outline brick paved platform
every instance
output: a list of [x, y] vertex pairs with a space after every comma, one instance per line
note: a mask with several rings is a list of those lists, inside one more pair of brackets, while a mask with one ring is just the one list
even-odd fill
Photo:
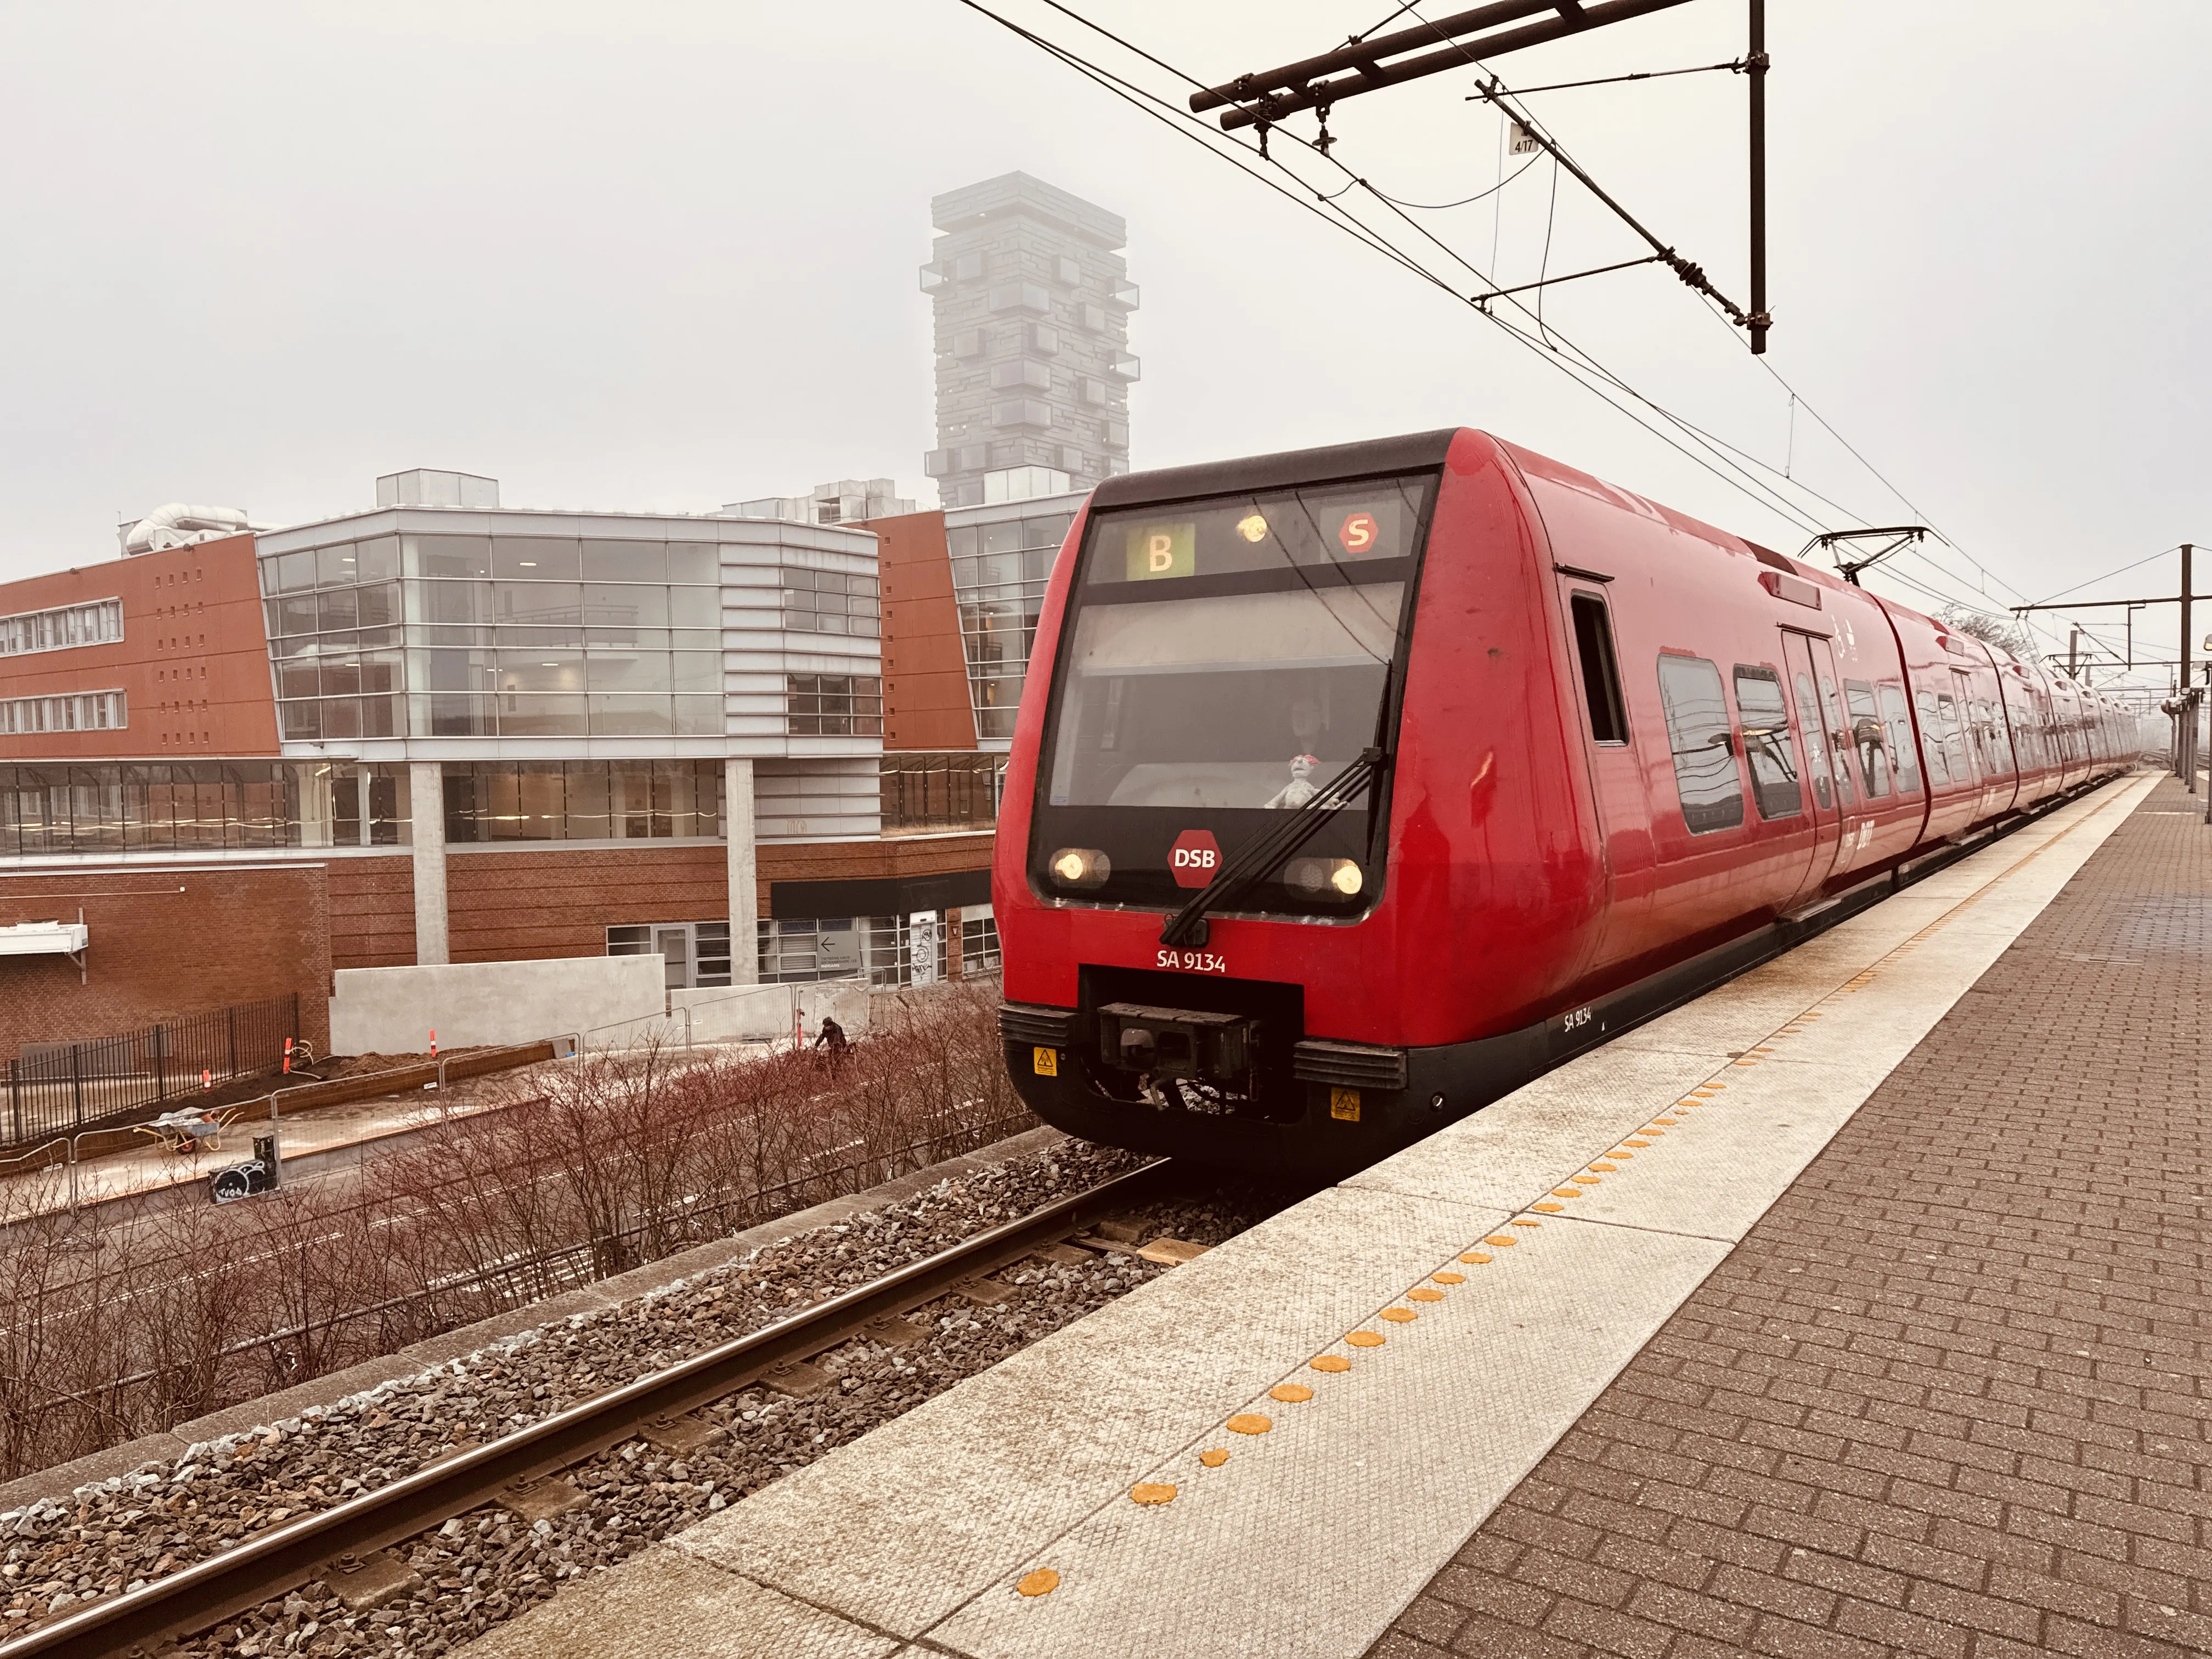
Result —
[[1940, 1024], [1372, 1648], [1369, 1659], [1569, 1659], [1587, 1655], [1686, 1659], [1744, 1654], [1849, 1659], [1904, 1653], [1972, 1659], [2051, 1653], [2131, 1659], [2212, 1652], [2212, 1291], [2207, 1291], [2208, 896], [2212, 894], [2212, 840], [2197, 799], [2163, 782]]

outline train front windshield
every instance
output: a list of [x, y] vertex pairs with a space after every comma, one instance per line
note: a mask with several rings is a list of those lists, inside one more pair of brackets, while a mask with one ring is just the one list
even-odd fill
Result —
[[[1102, 853], [1111, 873], [1080, 888], [1091, 902], [1164, 902], [1179, 891], [1169, 864], [1172, 843], [1187, 831], [1211, 831], [1224, 851], [1266, 825], [1263, 816], [1300, 806], [1373, 744], [1386, 746], [1393, 672], [1435, 482], [1429, 474], [1098, 513], [1091, 520], [1063, 632], [1054, 703], [1039, 767], [1040, 794], [1032, 865], [1047, 892], [1068, 886], [1051, 873], [1052, 854], [1068, 846]], [[1364, 856], [1364, 797], [1321, 836], [1338, 856]], [[1265, 908], [1313, 908], [1294, 892], [1276, 895]], [[1323, 910], [1345, 900], [1340, 886], [1318, 896]]]

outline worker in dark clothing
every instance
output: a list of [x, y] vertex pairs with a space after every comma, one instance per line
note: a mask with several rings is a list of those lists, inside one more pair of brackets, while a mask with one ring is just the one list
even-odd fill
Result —
[[842, 1026], [831, 1017], [825, 1014], [822, 1019], [815, 1047], [825, 1051], [833, 1069], [847, 1054], [850, 1044]]

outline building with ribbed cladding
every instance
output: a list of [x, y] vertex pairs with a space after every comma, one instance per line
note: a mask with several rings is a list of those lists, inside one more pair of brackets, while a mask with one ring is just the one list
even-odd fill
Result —
[[1139, 297], [1118, 252], [1127, 242], [1122, 217], [1018, 171], [940, 195], [932, 202], [936, 239], [921, 283], [933, 299], [938, 435], [924, 463], [946, 509], [1085, 489], [1129, 468], [1128, 385], [1139, 377], [1139, 363], [1128, 349], [1127, 320]]

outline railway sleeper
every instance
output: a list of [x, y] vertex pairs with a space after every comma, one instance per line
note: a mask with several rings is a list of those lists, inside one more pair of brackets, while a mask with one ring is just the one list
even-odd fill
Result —
[[678, 1455], [689, 1452], [713, 1441], [721, 1431], [714, 1425], [699, 1416], [696, 1412], [654, 1419], [640, 1428], [639, 1437], [660, 1450]]
[[331, 1562], [323, 1581], [330, 1591], [341, 1600], [349, 1614], [368, 1613], [421, 1587], [422, 1578], [403, 1557], [386, 1550], [360, 1557], [348, 1552]]
[[581, 1507], [587, 1501], [584, 1493], [570, 1481], [556, 1474], [510, 1483], [497, 1492], [493, 1502], [526, 1523], [549, 1519]]
[[770, 1389], [793, 1398], [808, 1398], [830, 1387], [835, 1380], [830, 1372], [811, 1363], [801, 1361], [769, 1373], [763, 1380]]

